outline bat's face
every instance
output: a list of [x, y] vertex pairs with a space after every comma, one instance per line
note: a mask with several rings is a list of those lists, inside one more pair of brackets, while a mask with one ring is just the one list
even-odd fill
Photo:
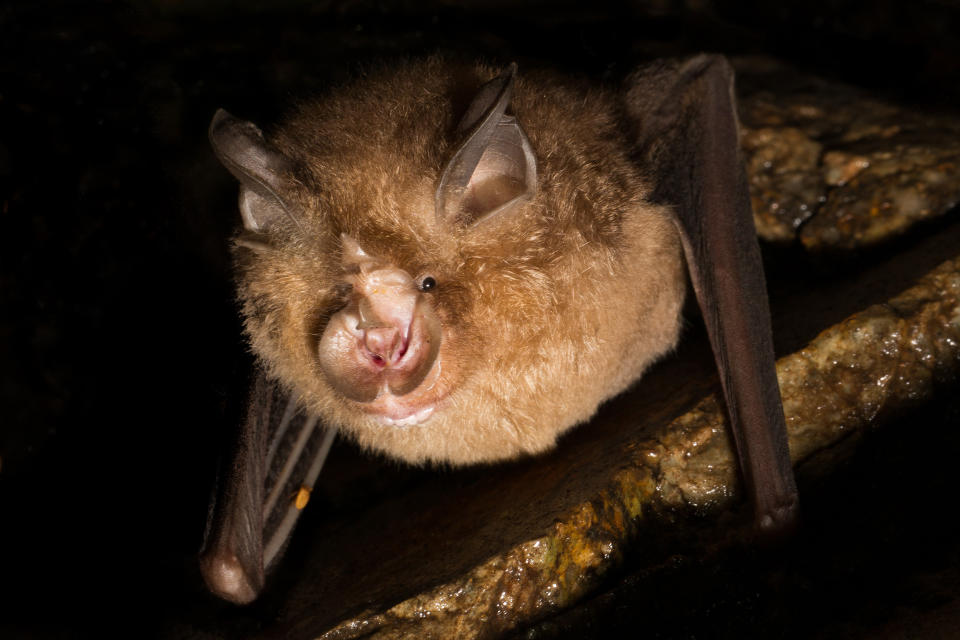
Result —
[[[411, 426], [429, 420], [439, 401], [450, 392], [450, 375], [444, 376], [438, 359], [444, 335], [444, 327], [434, 303], [427, 294], [438, 288], [436, 278], [428, 273], [415, 278], [407, 271], [368, 253], [348, 236], [344, 235], [341, 250], [343, 273], [344, 307], [330, 316], [317, 346], [319, 364], [327, 382], [344, 397], [357, 403], [361, 411], [377, 418], [386, 426]], [[450, 349], [445, 348], [445, 359], [450, 360]]]
[[298, 393], [309, 408], [368, 446], [410, 461], [478, 462], [540, 451], [552, 445], [561, 431], [591, 416], [600, 402], [621, 390], [676, 341], [684, 286], [678, 241], [666, 216], [638, 200], [645, 189], [618, 142], [612, 110], [603, 97], [551, 88], [552, 93], [514, 85], [510, 71], [483, 85], [492, 75], [482, 69], [461, 70], [432, 62], [342, 92], [322, 102], [306, 106], [267, 143], [250, 124], [215, 119], [211, 134], [220, 157], [242, 182], [241, 206], [246, 228], [237, 243], [238, 287], [251, 344], [269, 372]]

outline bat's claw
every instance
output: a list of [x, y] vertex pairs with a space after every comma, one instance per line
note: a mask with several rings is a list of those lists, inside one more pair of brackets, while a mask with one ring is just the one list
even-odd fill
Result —
[[780, 504], [774, 507], [761, 510], [757, 510], [755, 524], [757, 535], [761, 542], [775, 545], [779, 542], [792, 536], [799, 526], [799, 502], [794, 499], [788, 502]]
[[203, 576], [209, 589], [217, 595], [236, 604], [247, 604], [256, 599], [262, 587], [261, 581], [255, 575], [251, 575], [244, 567], [236, 555], [228, 552], [220, 552], [203, 556], [200, 563]]

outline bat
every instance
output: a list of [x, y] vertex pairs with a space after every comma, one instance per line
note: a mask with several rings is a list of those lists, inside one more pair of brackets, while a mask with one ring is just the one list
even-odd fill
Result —
[[591, 417], [602, 402], [626, 389], [678, 342], [689, 274], [711, 340], [743, 476], [760, 531], [784, 532], [797, 518], [798, 503], [775, 369], [766, 288], [739, 144], [732, 69], [721, 56], [701, 55], [684, 61], [659, 61], [634, 71], [616, 91], [541, 71], [520, 76], [514, 63], [500, 70], [430, 58], [372, 74], [300, 107], [269, 135], [220, 109], [208, 131], [216, 156], [239, 182], [242, 229], [234, 243], [236, 280], [246, 334], [259, 365], [246, 420], [212, 508], [200, 560], [210, 590], [238, 604], [254, 600], [280, 556], [337, 432], [365, 447], [411, 463], [469, 464], [535, 454], [551, 448], [560, 434]]

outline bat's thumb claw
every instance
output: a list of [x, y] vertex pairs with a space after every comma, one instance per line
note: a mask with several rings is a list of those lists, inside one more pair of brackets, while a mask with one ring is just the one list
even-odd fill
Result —
[[790, 537], [798, 529], [800, 518], [798, 501], [794, 500], [757, 512], [755, 524], [756, 531], [762, 542], [775, 544]]
[[262, 586], [257, 578], [246, 570], [238, 557], [234, 554], [226, 552], [219, 552], [202, 556], [200, 561], [201, 571], [208, 588], [217, 595], [236, 604], [247, 604], [251, 602], [257, 597]]

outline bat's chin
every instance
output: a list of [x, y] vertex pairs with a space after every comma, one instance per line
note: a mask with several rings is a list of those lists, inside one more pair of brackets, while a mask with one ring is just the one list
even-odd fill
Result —
[[446, 395], [441, 379], [440, 359], [438, 358], [420, 384], [410, 392], [399, 395], [392, 393], [388, 385], [384, 385], [375, 400], [365, 403], [359, 403], [360, 409], [381, 425], [395, 427], [405, 427], [419, 425], [428, 421], [433, 415], [437, 406]]

